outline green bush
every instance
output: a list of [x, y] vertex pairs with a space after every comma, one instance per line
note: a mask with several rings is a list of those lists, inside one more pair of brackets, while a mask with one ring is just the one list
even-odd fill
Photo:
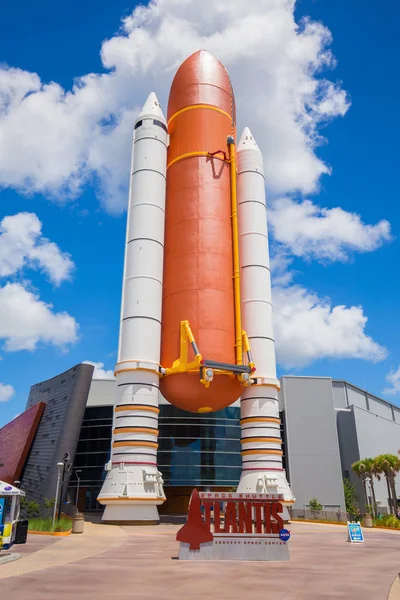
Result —
[[380, 518], [374, 520], [374, 524], [387, 527], [396, 528], [400, 529], [400, 520], [394, 515], [385, 515]]
[[32, 518], [39, 517], [41, 513], [41, 508], [39, 504], [35, 501], [28, 501], [26, 497], [21, 497], [20, 500], [20, 504], [21, 510], [25, 513], [28, 518]]
[[352, 517], [358, 516], [359, 511], [358, 507], [357, 498], [357, 494], [355, 485], [351, 482], [349, 478], [343, 478], [343, 486], [346, 506], [346, 510]]
[[68, 531], [72, 528], [72, 523], [70, 519], [66, 518], [61, 518], [60, 522], [56, 522], [53, 529], [51, 518], [33, 518], [29, 520], [29, 531], [54, 532], [59, 532]]
[[28, 501], [26, 507], [26, 511], [28, 518], [32, 518], [39, 517], [39, 516], [41, 512], [41, 508], [39, 504], [35, 501]]
[[309, 502], [309, 507], [311, 511], [316, 512], [321, 511], [323, 507], [322, 506], [317, 499], [317, 498], [313, 497]]

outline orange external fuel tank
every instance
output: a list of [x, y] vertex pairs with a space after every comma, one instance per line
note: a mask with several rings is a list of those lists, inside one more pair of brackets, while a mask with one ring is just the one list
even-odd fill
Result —
[[[235, 103], [231, 84], [226, 70], [220, 62], [206, 51], [199, 51], [188, 58], [178, 69], [171, 87], [168, 106], [168, 125], [170, 144], [168, 149], [165, 236], [161, 360], [162, 367], [170, 367], [180, 354], [181, 321], [188, 321], [200, 352], [204, 359], [231, 364], [235, 364], [235, 319], [234, 300], [230, 168], [228, 160], [227, 136], [235, 136]], [[216, 374], [211, 386], [206, 387], [201, 383], [198, 371], [170, 374], [160, 379], [160, 389], [165, 398], [176, 407], [193, 412], [207, 412], [219, 410], [232, 404], [241, 395], [241, 385], [236, 377], [224, 373]], [[189, 353], [189, 360], [195, 356]]]

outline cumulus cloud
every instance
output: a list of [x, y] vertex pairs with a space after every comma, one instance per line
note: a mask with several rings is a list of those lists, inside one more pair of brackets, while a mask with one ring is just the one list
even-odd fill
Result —
[[[247, 124], [252, 129], [264, 154], [269, 193], [276, 197], [298, 192], [305, 194], [316, 192], [322, 174], [330, 174], [330, 167], [317, 156], [316, 149], [322, 141], [320, 128], [330, 120], [345, 115], [350, 102], [340, 82], [330, 80], [324, 74], [336, 65], [330, 49], [331, 34], [322, 24], [305, 19], [299, 24], [294, 19], [295, 0], [259, 0], [247, 3], [242, 0], [151, 0], [147, 6], [138, 6], [122, 23], [120, 32], [102, 44], [101, 57], [106, 73], [91, 73], [76, 79], [70, 91], [55, 82], [43, 82], [37, 74], [6, 66], [0, 67], [0, 185], [13, 187], [24, 193], [40, 192], [60, 201], [77, 195], [88, 181], [97, 183], [97, 192], [107, 210], [117, 212], [126, 208], [133, 121], [148, 92], [154, 90], [166, 110], [169, 86], [175, 71], [184, 58], [200, 48], [205, 48], [222, 60], [228, 69], [235, 89], [239, 129]], [[318, 358], [354, 356], [377, 361], [386, 351], [365, 334], [366, 318], [361, 307], [331, 306], [330, 302], [293, 283], [294, 274], [288, 270], [293, 256], [343, 261], [350, 251], [371, 251], [390, 237], [388, 225], [384, 220], [375, 225], [364, 225], [359, 217], [338, 209], [320, 209], [308, 201], [299, 204], [287, 199], [281, 206], [293, 220], [300, 219], [304, 231], [293, 221], [288, 233], [283, 228], [277, 204], [272, 209], [270, 218], [279, 247], [274, 256], [275, 272], [281, 276], [275, 279], [276, 332], [281, 363], [287, 365], [304, 365]], [[0, 333], [10, 348], [34, 347], [40, 340], [62, 345], [76, 339], [77, 324], [69, 315], [54, 312], [31, 292], [20, 287], [17, 292], [42, 315], [43, 328], [29, 336], [30, 319], [25, 337], [17, 319], [13, 323], [22, 336]], [[49, 272], [49, 259], [43, 250], [33, 259]], [[91, 363], [107, 375], [102, 363]]]
[[113, 370], [108, 370], [104, 369], [104, 363], [98, 362], [94, 362], [85, 360], [82, 364], [88, 364], [94, 366], [93, 379], [103, 379], [114, 380], [115, 378]]
[[330, 209], [321, 208], [309, 200], [298, 202], [288, 198], [280, 198], [273, 201], [269, 213], [269, 220], [275, 240], [287, 251], [295, 256], [326, 261], [346, 261], [351, 253], [358, 252], [369, 252], [375, 250], [391, 238], [389, 221], [383, 220], [374, 225], [364, 224], [359, 215], [346, 211], [339, 207]]
[[295, 0], [260, 0], [248, 4], [240, 0], [151, 0], [147, 6], [138, 6], [122, 23], [120, 33], [102, 44], [101, 56], [106, 73], [91, 73], [76, 79], [71, 90], [64, 90], [57, 82], [42, 82], [37, 74], [6, 66], [0, 67], [0, 185], [13, 187], [23, 192], [42, 192], [60, 200], [76, 195], [88, 179], [98, 181], [98, 193], [109, 210], [118, 211], [126, 207], [126, 190], [128, 182], [133, 118], [149, 91], [155, 90], [165, 108], [172, 76], [181, 61], [199, 48], [205, 48], [221, 59], [229, 70], [236, 93], [239, 126], [250, 125], [265, 155], [267, 180], [272, 193], [309, 192], [316, 190], [321, 175], [331, 170], [314, 152], [320, 141], [319, 126], [331, 119], [345, 114], [350, 103], [340, 84], [322, 77], [323, 71], [334, 67], [335, 62], [330, 50], [331, 34], [321, 23], [304, 20], [299, 24], [294, 19]]
[[78, 326], [74, 318], [64, 312], [54, 312], [51, 304], [45, 304], [34, 292], [29, 290], [20, 283], [8, 283], [0, 288], [0, 339], [4, 340], [4, 349], [8, 351], [33, 350], [41, 343], [50, 344], [64, 349], [70, 344], [77, 341], [78, 333]]
[[13, 386], [11, 385], [0, 383], [0, 402], [6, 402], [10, 400], [14, 395], [15, 394], [15, 390]]
[[386, 379], [389, 383], [391, 387], [384, 388], [382, 392], [385, 395], [389, 395], [393, 396], [397, 395], [400, 391], [400, 366], [395, 370], [390, 371], [386, 377]]
[[[386, 359], [388, 351], [366, 333], [367, 319], [361, 306], [333, 305], [329, 298], [321, 298], [315, 292], [297, 284], [294, 279], [299, 274], [293, 267], [295, 253], [290, 244], [273, 245], [271, 261], [272, 279], [273, 284], [274, 322], [278, 363], [285, 368], [302, 368], [320, 359], [360, 359], [376, 362]], [[337, 238], [332, 244], [329, 255], [323, 248], [319, 254], [316, 249], [314, 258], [336, 260], [345, 260], [350, 249], [345, 246], [341, 247], [340, 229]], [[307, 248], [307, 240], [302, 238], [303, 249]], [[304, 237], [310, 235], [303, 231]], [[322, 246], [325, 241], [321, 239]]]
[[42, 236], [42, 225], [38, 217], [31, 213], [20, 213], [4, 217], [0, 223], [0, 277], [13, 275], [26, 266], [43, 270], [56, 285], [60, 284], [63, 280], [68, 279], [74, 266], [72, 261], [67, 253], [63, 253], [57, 245]]
[[277, 286], [273, 288], [274, 311], [274, 324], [277, 346], [277, 357], [278, 363], [287, 368], [304, 367], [316, 360], [327, 358], [333, 359], [356, 358], [377, 362], [386, 358], [388, 351], [365, 333], [367, 318], [364, 314], [362, 307], [332, 306], [330, 300], [321, 298], [316, 294], [299, 285], [293, 285], [286, 287]]

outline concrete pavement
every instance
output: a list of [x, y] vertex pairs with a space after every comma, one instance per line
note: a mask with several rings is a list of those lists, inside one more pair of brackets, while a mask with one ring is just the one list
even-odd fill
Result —
[[229, 600], [318, 600], [338, 598], [353, 600], [387, 600], [390, 588], [400, 569], [400, 531], [365, 530], [365, 544], [351, 544], [347, 542], [347, 530], [342, 526], [294, 523], [290, 527], [292, 534], [290, 545], [291, 563], [220, 562], [216, 563], [177, 561], [178, 547], [175, 537], [178, 525], [161, 525], [157, 527], [119, 527], [86, 524], [85, 534], [65, 538], [3, 568], [9, 570], [19, 569], [2, 579], [0, 586], [3, 595], [21, 600], [29, 596], [29, 600], [62, 600], [73, 595], [81, 600], [129, 600], [200, 600], [208, 599]]
[[[48, 536], [30, 536], [27, 544], [12, 547], [19, 549], [23, 547], [27, 556], [4, 569], [0, 569], [0, 579], [3, 579], [37, 571], [59, 567], [102, 553], [123, 543], [127, 535], [121, 528], [114, 526], [95, 525], [91, 523], [85, 523], [85, 533], [60, 538]], [[37, 552], [29, 553], [29, 547], [31, 543], [39, 545], [37, 538], [46, 539], [47, 543], [42, 542], [42, 546]], [[51, 543], [54, 539], [58, 541]]]

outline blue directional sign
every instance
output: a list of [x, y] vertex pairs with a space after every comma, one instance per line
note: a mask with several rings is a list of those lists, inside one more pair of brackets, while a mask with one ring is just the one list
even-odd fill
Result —
[[279, 532], [279, 536], [282, 541], [287, 542], [290, 538], [290, 534], [289, 530], [285, 529], [281, 529]]
[[355, 543], [359, 543], [364, 542], [364, 539], [362, 529], [360, 523], [350, 522], [347, 523], [348, 527], [349, 541]]

